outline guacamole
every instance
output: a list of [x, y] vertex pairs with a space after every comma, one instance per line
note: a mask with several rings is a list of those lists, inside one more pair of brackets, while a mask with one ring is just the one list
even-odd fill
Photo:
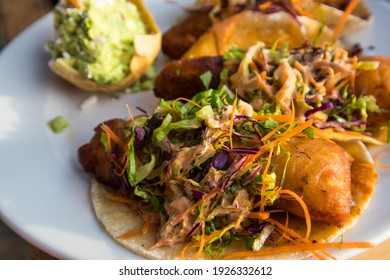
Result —
[[125, 0], [84, 0], [82, 9], [72, 7], [64, 1], [59, 3], [54, 10], [54, 25], [56, 33], [55, 40], [49, 43], [49, 46], [55, 59], [59, 58], [63, 59], [66, 63], [87, 78], [92, 80], [99, 84], [116, 84], [125, 78], [129, 73], [129, 65], [134, 53], [133, 43], [135, 34], [147, 34], [149, 31], [146, 25], [142, 20], [136, 6], [130, 2]]

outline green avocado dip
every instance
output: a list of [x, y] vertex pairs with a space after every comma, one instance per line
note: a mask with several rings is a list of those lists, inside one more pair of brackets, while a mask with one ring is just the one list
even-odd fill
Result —
[[86, 77], [100, 84], [116, 84], [125, 78], [129, 73], [129, 65], [134, 53], [133, 43], [135, 34], [148, 34], [148, 28], [142, 20], [136, 6], [128, 1], [124, 0], [84, 0], [82, 9], [72, 7], [63, 0], [55, 7], [54, 14], [55, 40], [48, 43], [49, 48], [53, 54], [54, 59], [61, 58], [70, 66]]

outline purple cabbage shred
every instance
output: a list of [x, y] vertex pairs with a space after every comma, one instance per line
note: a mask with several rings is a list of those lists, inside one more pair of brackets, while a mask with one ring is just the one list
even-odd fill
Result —
[[205, 193], [201, 191], [197, 190], [191, 190], [192, 192], [193, 197], [197, 199], [202, 199], [204, 197]]
[[324, 103], [320, 106], [307, 111], [306, 113], [305, 111], [305, 117], [309, 117], [310, 115], [320, 111], [324, 111], [325, 110], [334, 108], [334, 107], [333, 103], [329, 103], [331, 102], [327, 103]]
[[227, 166], [229, 159], [229, 155], [227, 152], [223, 151], [223, 152], [217, 155], [211, 162], [211, 166], [216, 169], [219, 170], [224, 170], [228, 167]]

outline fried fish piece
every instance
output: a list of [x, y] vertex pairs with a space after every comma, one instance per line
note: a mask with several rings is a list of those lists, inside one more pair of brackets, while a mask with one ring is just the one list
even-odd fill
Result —
[[357, 94], [363, 93], [367, 95], [371, 95], [375, 97], [377, 105], [383, 110], [378, 113], [370, 113], [368, 120], [371, 124], [378, 124], [383, 123], [390, 119], [390, 57], [380, 56], [369, 56], [361, 59], [363, 61], [375, 61], [379, 62], [379, 67], [374, 70], [366, 70], [359, 72], [356, 78], [356, 90]]
[[[288, 151], [291, 155], [290, 160], [286, 163], [288, 158], [285, 152], [282, 152], [272, 160], [273, 170], [276, 174], [278, 179], [277, 185], [282, 185], [282, 188], [290, 190], [294, 192], [303, 199], [307, 206], [312, 220], [325, 222], [339, 226], [342, 226], [344, 221], [349, 217], [353, 203], [351, 188], [351, 170], [352, 158], [348, 152], [338, 144], [320, 139], [293, 138], [287, 144], [283, 145], [285, 151]], [[297, 201], [283, 197], [276, 202], [278, 207], [301, 217], [305, 217], [301, 206]], [[284, 170], [285, 172], [284, 184], [281, 182]]]
[[167, 55], [174, 59], [178, 59], [197, 41], [200, 36], [204, 33], [212, 26], [212, 22], [209, 15], [209, 11], [205, 10], [197, 10], [189, 13], [182, 21], [175, 25], [171, 27], [168, 31], [163, 34], [162, 41], [162, 51]]
[[[95, 133], [88, 143], [81, 146], [78, 150], [78, 160], [81, 165], [86, 172], [93, 173], [98, 181], [115, 186], [121, 185], [119, 181], [122, 177], [116, 176], [113, 172], [113, 168], [112, 159], [105, 149], [105, 148], [101, 140], [101, 136], [103, 131], [100, 124], [94, 128]], [[112, 119], [103, 123], [107, 126], [121, 139], [126, 139], [126, 136], [124, 134], [127, 123], [125, 120], [119, 119]], [[115, 154], [119, 157], [122, 152], [119, 148]]]
[[212, 77], [208, 88], [217, 88], [220, 82], [220, 76], [223, 66], [223, 58], [220, 56], [205, 56], [203, 57], [188, 59], [181, 59], [168, 62], [157, 76], [155, 82], [154, 92], [156, 96], [167, 100], [171, 100], [180, 97], [192, 98], [197, 93], [206, 89], [200, 76], [210, 70]]

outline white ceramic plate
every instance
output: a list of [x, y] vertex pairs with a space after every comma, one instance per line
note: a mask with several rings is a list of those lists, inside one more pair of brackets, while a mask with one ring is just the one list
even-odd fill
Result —
[[[79, 90], [52, 74], [47, 65], [50, 56], [43, 50], [44, 43], [53, 36], [52, 18], [49, 14], [34, 24], [8, 46], [0, 57], [0, 216], [16, 233], [39, 248], [60, 259], [139, 259], [140, 257], [129, 252], [113, 240], [102, 228], [94, 215], [89, 196], [90, 177], [81, 170], [76, 157], [78, 147], [88, 141], [93, 133], [92, 129], [100, 122], [115, 117], [127, 117], [126, 103], [131, 105], [133, 112], [137, 113], [136, 105], [150, 112], [159, 103], [151, 92], [121, 95], [117, 100], [103, 94], [98, 94], [99, 100], [96, 105], [82, 111], [78, 107], [90, 94]], [[370, 207], [353, 230], [344, 235], [344, 240], [353, 241], [372, 241], [378, 243], [390, 237], [390, 171], [378, 170], [379, 176], [377, 188]], [[376, 19], [373, 25], [350, 38], [351, 43], [359, 42], [371, 54], [390, 55], [390, 41], [386, 31], [389, 24], [390, 4], [383, 1], [369, 1]], [[177, 4], [169, 4], [163, 0], [146, 0], [147, 4], [163, 31], [183, 12]], [[49, 120], [58, 115], [65, 116], [72, 125], [59, 135], [52, 133], [46, 125]], [[337, 257], [342, 259], [350, 257], [359, 251], [335, 251]], [[176, 1], [182, 3], [192, 1]], [[386, 157], [389, 164], [390, 157]]]

